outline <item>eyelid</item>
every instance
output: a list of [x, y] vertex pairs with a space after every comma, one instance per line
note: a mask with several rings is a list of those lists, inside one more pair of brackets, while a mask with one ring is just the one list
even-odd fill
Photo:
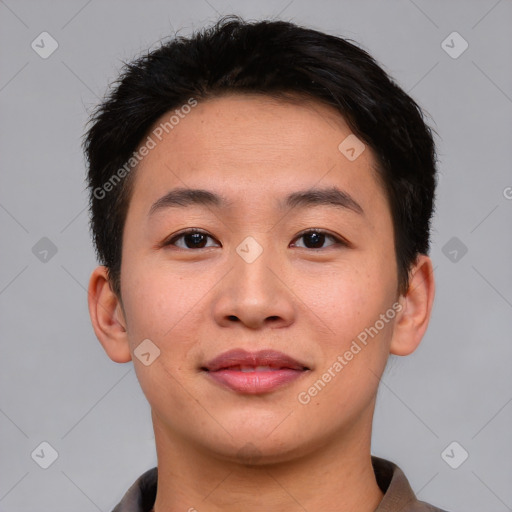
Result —
[[[293, 242], [310, 233], [317, 233], [322, 234], [334, 241], [333, 245], [350, 246], [350, 243], [346, 239], [327, 230], [320, 228], [307, 228], [296, 235], [291, 242]], [[200, 228], [188, 228], [173, 234], [162, 242], [161, 247], [172, 245], [175, 245], [175, 240], [192, 233], [201, 233], [214, 240], [222, 246], [222, 244], [206, 231]], [[319, 251], [326, 249], [327, 248], [310, 249], [312, 248], [303, 248], [305, 249]], [[198, 249], [184, 249], [177, 247], [180, 249], [187, 251], [197, 251]], [[200, 249], [207, 249], [212, 247], [205, 247]]]
[[[173, 234], [167, 238], [161, 243], [161, 247], [170, 245], [174, 245], [175, 241], [180, 238], [188, 234], [195, 233], [199, 233], [205, 235], [220, 244], [211, 234], [204, 230], [200, 228], [187, 228], [183, 230]], [[186, 250], [195, 250], [193, 249], [183, 249]]]
[[[349, 247], [350, 243], [346, 239], [339, 235], [333, 233], [327, 230], [320, 228], [308, 228], [295, 236], [294, 241], [310, 233], [319, 233], [324, 235], [329, 238], [333, 239], [335, 243], [332, 245], [340, 245]], [[321, 248], [317, 249], [313, 249], [305, 248], [311, 250], [324, 250]]]

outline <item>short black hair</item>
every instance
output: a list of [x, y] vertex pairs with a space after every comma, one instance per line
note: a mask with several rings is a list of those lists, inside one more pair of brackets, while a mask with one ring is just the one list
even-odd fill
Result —
[[[409, 270], [419, 254], [429, 254], [430, 224], [433, 212], [436, 182], [436, 154], [431, 128], [426, 124], [423, 111], [413, 99], [397, 85], [367, 52], [349, 40], [280, 20], [245, 21], [238, 16], [228, 14], [211, 26], [195, 32], [190, 37], [176, 36], [124, 66], [112, 89], [92, 113], [83, 143], [88, 165], [88, 184], [90, 196], [91, 231], [100, 263], [106, 265], [112, 290], [121, 299], [120, 276], [123, 232], [136, 168], [134, 154], [153, 124], [164, 114], [190, 102], [204, 100], [232, 93], [240, 94], [256, 93], [281, 99], [294, 94], [332, 106], [341, 114], [354, 134], [372, 149], [377, 159], [379, 179], [385, 190], [392, 214], [398, 278], [398, 293], [405, 294], [409, 285]], [[129, 160], [134, 167], [133, 173], [126, 164]]]

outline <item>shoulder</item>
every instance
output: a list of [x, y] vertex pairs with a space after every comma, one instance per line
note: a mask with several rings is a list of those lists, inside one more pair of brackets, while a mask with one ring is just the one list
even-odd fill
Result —
[[156, 499], [157, 481], [157, 467], [148, 470], [144, 473], [132, 484], [116, 507], [111, 512], [149, 512], [152, 508]]
[[372, 463], [377, 482], [384, 496], [381, 502], [375, 512], [449, 512], [417, 499], [403, 471], [395, 464], [388, 460], [372, 456]]

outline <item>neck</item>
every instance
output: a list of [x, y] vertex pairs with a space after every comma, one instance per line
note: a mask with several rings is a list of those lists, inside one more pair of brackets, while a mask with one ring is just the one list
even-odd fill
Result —
[[374, 512], [383, 497], [377, 483], [371, 462], [370, 448], [371, 434], [371, 418], [347, 432], [299, 457], [292, 458], [276, 463], [263, 463], [247, 465], [220, 458], [218, 454], [213, 454], [190, 446], [187, 441], [166, 429], [157, 417], [153, 415], [158, 462], [158, 482], [154, 512], [232, 512], [236, 511], [253, 512], [264, 510], [268, 512], [288, 512], [292, 510], [316, 510]]

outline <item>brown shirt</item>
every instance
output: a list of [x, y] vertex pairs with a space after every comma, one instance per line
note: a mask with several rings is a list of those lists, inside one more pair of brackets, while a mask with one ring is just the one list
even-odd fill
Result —
[[[423, 502], [417, 500], [403, 472], [393, 463], [384, 459], [372, 456], [372, 463], [378, 485], [384, 494], [383, 498], [375, 512], [447, 512]], [[156, 498], [157, 480], [157, 468], [155, 467], [142, 474], [128, 490], [118, 505], [111, 512], [151, 512]]]

